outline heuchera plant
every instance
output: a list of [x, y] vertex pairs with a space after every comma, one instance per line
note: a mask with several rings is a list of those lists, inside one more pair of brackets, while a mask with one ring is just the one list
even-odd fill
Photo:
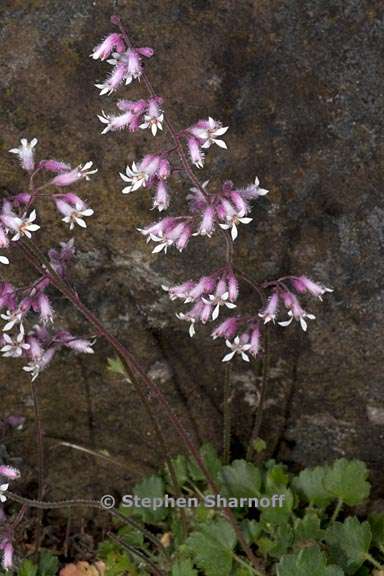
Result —
[[[112, 21], [120, 30], [109, 35], [93, 50], [92, 59], [106, 61], [112, 69], [106, 80], [96, 85], [102, 95], [112, 95], [136, 80], [141, 81], [147, 95], [139, 100], [118, 99], [116, 113], [102, 111], [98, 117], [103, 125], [103, 134], [125, 129], [131, 133], [149, 129], [155, 138], [164, 131], [172, 143], [156, 154], [148, 153], [119, 174], [124, 183], [123, 194], [153, 191], [152, 208], [162, 213], [172, 208], [172, 176], [183, 174], [189, 184], [186, 194], [185, 213], [165, 215], [148, 226], [138, 229], [147, 242], [154, 244], [153, 253], [164, 253], [173, 247], [182, 253], [194, 238], [200, 236], [210, 243], [212, 235], [221, 235], [225, 254], [222, 266], [194, 279], [187, 279], [181, 284], [164, 286], [171, 300], [179, 300], [191, 307], [177, 314], [178, 319], [189, 323], [189, 334], [193, 337], [198, 325], [216, 322], [211, 331], [212, 338], [223, 338], [228, 349], [221, 360], [226, 363], [238, 357], [247, 362], [263, 354], [263, 329], [268, 322], [288, 327], [294, 320], [299, 322], [303, 331], [307, 330], [307, 321], [315, 318], [301, 303], [300, 296], [307, 294], [318, 299], [331, 290], [303, 275], [289, 275], [257, 284], [244, 273], [234, 268], [234, 247], [242, 226], [251, 223], [252, 203], [259, 202], [268, 193], [257, 178], [250, 184], [238, 184], [226, 179], [220, 187], [211, 186], [208, 180], [201, 182], [194, 172], [194, 167], [203, 170], [208, 152], [215, 147], [226, 149], [227, 126], [209, 116], [198, 120], [186, 128], [176, 129], [165, 112], [165, 99], [156, 93], [144, 69], [144, 62], [154, 56], [153, 48], [133, 46], [119, 18], [113, 16]], [[49, 199], [70, 231], [76, 226], [87, 228], [86, 219], [93, 215], [93, 211], [74, 189], [75, 185], [80, 187], [97, 172], [91, 161], [73, 167], [66, 162], [54, 158], [36, 160], [37, 138], [28, 141], [23, 138], [19, 147], [9, 150], [17, 156], [28, 179], [28, 191], [6, 197], [2, 202], [0, 214], [0, 246], [3, 250], [0, 261], [4, 266], [10, 262], [8, 256], [14, 247], [19, 248], [29, 263], [39, 274], [34, 283], [26, 287], [17, 287], [7, 281], [0, 284], [0, 303], [3, 321], [1, 351], [4, 356], [23, 359], [25, 371], [31, 374], [33, 382], [50, 363], [59, 350], [66, 349], [82, 353], [93, 353], [93, 339], [76, 336], [58, 327], [49, 291], [53, 286], [71, 301], [92, 326], [93, 333], [106, 339], [118, 354], [128, 374], [145, 402], [145, 389], [151, 390], [206, 477], [212, 490], [216, 488], [188, 435], [172, 411], [161, 391], [146, 375], [139, 362], [100, 322], [86, 307], [71, 285], [68, 269], [76, 251], [73, 238], [48, 251], [48, 258], [38, 249], [32, 238], [40, 229], [37, 201]], [[237, 314], [241, 281], [250, 284], [258, 295], [261, 304], [247, 315]], [[0, 542], [5, 569], [12, 564], [11, 539], [9, 535]], [[232, 513], [228, 509], [227, 514], [250, 561], [254, 561], [253, 554], [241, 535]], [[2, 466], [0, 474], [9, 479], [15, 479], [18, 473]], [[3, 484], [0, 488], [2, 501], [9, 485]], [[34, 392], [35, 410], [38, 418], [37, 396]]]

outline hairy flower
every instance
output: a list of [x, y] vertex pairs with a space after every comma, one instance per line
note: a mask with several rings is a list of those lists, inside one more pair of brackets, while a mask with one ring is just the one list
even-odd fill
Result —
[[51, 182], [51, 184], [59, 187], [63, 187], [71, 185], [83, 179], [87, 180], [91, 179], [89, 177], [94, 174], [99, 170], [95, 169], [91, 169], [93, 165], [93, 161], [89, 161], [83, 165], [79, 165], [78, 167], [64, 171], [64, 170], [59, 173]]
[[83, 228], [88, 227], [84, 219], [86, 217], [93, 216], [94, 211], [90, 208], [75, 194], [70, 193], [65, 195], [55, 196], [54, 199], [58, 211], [65, 217], [61, 220], [69, 225], [69, 229], [72, 230], [76, 224]]
[[35, 137], [29, 143], [26, 138], [21, 138], [21, 145], [17, 148], [13, 148], [9, 150], [10, 153], [17, 154], [19, 158], [22, 168], [29, 172], [33, 171], [35, 166], [34, 161], [34, 153], [33, 148], [37, 145], [38, 141]]
[[3, 211], [1, 215], [0, 214], [0, 219], [7, 229], [11, 230], [15, 235], [10, 239], [13, 241], [17, 241], [23, 236], [31, 239], [31, 232], [37, 231], [41, 227], [35, 223], [37, 215], [35, 210], [32, 210], [29, 215], [25, 214], [20, 217], [7, 209], [4, 213], [4, 204], [3, 207]]
[[266, 305], [259, 314], [260, 317], [264, 319], [264, 324], [265, 324], [271, 321], [275, 322], [278, 310], [279, 300], [278, 294], [275, 290], [270, 297]]
[[106, 60], [110, 56], [114, 50], [118, 52], [123, 52], [126, 48], [122, 35], [118, 33], [111, 33], [99, 44], [95, 48], [90, 56], [94, 59]]
[[333, 290], [322, 285], [314, 282], [306, 276], [301, 276], [297, 277], [292, 277], [290, 280], [293, 286], [298, 293], [303, 293], [308, 292], [312, 295], [322, 300], [322, 296], [327, 292], [333, 292]]
[[298, 300], [295, 295], [288, 291], [282, 293], [282, 297], [284, 304], [288, 309], [288, 313], [289, 319], [285, 321], [278, 322], [278, 324], [285, 327], [291, 324], [293, 320], [299, 321], [302, 329], [305, 331], [307, 330], [307, 325], [306, 318], [312, 320], [316, 319], [315, 315], [306, 312], [301, 306]]
[[20, 331], [16, 338], [13, 339], [6, 333], [3, 334], [3, 341], [5, 344], [0, 350], [4, 357], [10, 357], [17, 358], [23, 355], [24, 352], [30, 348], [30, 345], [25, 342], [24, 335], [24, 330], [22, 325], [20, 325]]
[[239, 336], [236, 336], [232, 343], [230, 340], [226, 340], [226, 345], [231, 351], [223, 357], [222, 361], [227, 362], [233, 359], [233, 357], [237, 354], [241, 355], [242, 359], [247, 362], [251, 361], [250, 360], [247, 354], [251, 348], [251, 344], [245, 343], [242, 342]]

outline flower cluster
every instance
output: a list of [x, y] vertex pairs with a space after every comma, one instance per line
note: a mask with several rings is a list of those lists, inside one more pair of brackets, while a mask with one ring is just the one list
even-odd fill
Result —
[[[170, 205], [170, 192], [167, 185], [168, 178], [176, 171], [185, 172], [193, 186], [186, 195], [188, 210], [182, 215], [170, 215], [138, 229], [148, 242], [155, 242], [153, 253], [166, 253], [169, 247], [173, 246], [181, 252], [185, 249], [193, 236], [201, 236], [211, 238], [217, 229], [225, 238], [226, 266], [195, 281], [189, 280], [177, 286], [165, 287], [171, 300], [180, 299], [193, 305], [187, 312], [179, 312], [176, 317], [189, 323], [189, 332], [192, 337], [195, 333], [197, 324], [217, 320], [221, 309], [235, 309], [238, 305], [239, 283], [232, 266], [233, 245], [239, 234], [238, 225], [251, 223], [252, 202], [267, 194], [268, 190], [261, 186], [258, 177], [248, 187], [236, 186], [231, 180], [225, 180], [221, 186], [214, 189], [208, 182], [200, 183], [192, 171], [192, 165], [203, 169], [206, 151], [215, 144], [220, 148], [227, 149], [227, 144], [222, 138], [229, 128], [210, 116], [206, 119], [200, 119], [189, 127], [177, 131], [168, 120], [167, 125], [175, 147], [156, 154], [147, 154], [143, 159], [128, 166], [120, 176], [126, 185], [121, 192], [127, 194], [137, 190], [155, 188], [153, 207], [160, 211], [167, 210]], [[315, 319], [314, 315], [303, 308], [298, 297], [306, 293], [320, 298], [328, 289], [304, 276], [289, 276], [276, 281], [254, 286], [262, 305], [250, 316], [236, 315], [221, 322], [212, 332], [212, 338], [223, 337], [230, 351], [222, 358], [225, 363], [238, 355], [246, 362], [259, 354], [262, 348], [262, 326], [277, 319], [280, 326], [287, 326], [295, 320], [299, 322], [303, 330], [307, 330], [307, 321]], [[114, 66], [114, 71], [106, 83], [98, 86], [102, 93], [112, 93], [126, 78], [126, 84], [142, 75], [142, 56], [152, 56], [154, 50], [132, 48], [125, 34], [111, 34], [93, 51], [92, 58], [106, 60], [113, 52], [113, 59], [107, 61]], [[154, 135], [162, 125], [164, 116], [162, 98], [155, 95], [147, 76], [144, 82], [151, 96], [149, 100], [120, 100], [116, 106], [124, 113], [116, 117], [104, 114], [98, 118], [105, 124], [103, 133], [124, 128], [134, 131], [140, 128], [151, 128]], [[282, 310], [286, 311], [288, 317], [278, 317]], [[174, 160], [174, 155], [179, 160], [178, 165]]]
[[217, 320], [222, 306], [231, 309], [236, 308], [235, 302], [238, 297], [238, 282], [232, 270], [228, 268], [223, 270], [219, 270], [208, 276], [201, 277], [197, 282], [192, 281], [188, 281], [180, 285], [169, 287], [163, 286], [163, 289], [167, 291], [171, 300], [182, 299], [186, 303], [193, 303], [193, 306], [189, 312], [176, 314], [179, 319], [190, 322], [189, 332], [192, 337], [195, 333], [195, 323], [199, 321], [204, 324], [210, 320]]
[[[0, 340], [1, 347], [0, 351], [4, 357], [22, 358], [27, 362], [23, 369], [35, 379], [43, 369], [45, 369], [52, 360], [56, 352], [62, 348], [68, 348], [77, 352], [93, 353], [92, 342], [87, 339], [78, 338], [63, 330], [53, 331], [54, 311], [47, 291], [51, 283], [48, 275], [40, 278], [30, 287], [18, 289], [8, 282], [0, 282], [0, 310], [3, 311], [0, 316], [4, 323]], [[64, 277], [67, 265], [74, 253], [73, 239], [67, 243], [62, 243], [60, 252], [54, 249], [49, 252], [50, 265], [59, 274]], [[26, 329], [26, 323], [31, 325], [31, 329]]]
[[156, 136], [158, 130], [163, 130], [164, 115], [161, 108], [162, 102], [162, 98], [158, 97], [154, 97], [147, 100], [141, 99], [137, 101], [125, 100], [123, 99], [117, 102], [117, 108], [123, 113], [119, 115], [114, 115], [106, 114], [103, 110], [101, 115], [98, 115], [99, 120], [105, 125], [102, 134], [127, 128], [130, 132], [134, 132], [140, 129], [145, 129], [150, 128], [153, 136]]
[[[48, 294], [52, 281], [50, 270], [66, 280], [68, 266], [75, 254], [74, 239], [61, 243], [60, 249], [51, 249], [48, 255], [49, 269], [30, 286], [18, 288], [7, 282], [0, 282], [0, 317], [4, 322], [0, 339], [0, 351], [4, 357], [25, 359], [24, 370], [31, 374], [33, 380], [49, 365], [58, 350], [65, 348], [78, 352], [93, 353], [92, 342], [88, 339], [79, 338], [62, 329], [54, 329], [55, 316], [50, 297]], [[29, 191], [4, 199], [0, 209], [0, 248], [10, 249], [12, 243], [24, 238], [31, 239], [33, 233], [41, 228], [37, 223], [37, 210], [31, 206], [42, 196], [48, 196], [41, 192], [49, 187], [53, 190], [49, 197], [57, 210], [63, 216], [62, 220], [72, 229], [76, 225], [86, 228], [85, 218], [93, 215], [93, 211], [75, 192], [62, 190], [89, 178], [97, 171], [91, 162], [73, 167], [66, 163], [53, 159], [35, 161], [36, 138], [29, 142], [22, 138], [20, 147], [10, 151], [18, 155], [22, 168], [29, 173]], [[36, 185], [36, 178], [40, 175], [48, 175], [48, 179], [40, 185]], [[8, 257], [0, 256], [0, 262], [9, 263]]]
[[[40, 226], [37, 222], [37, 210], [31, 206], [42, 195], [42, 191], [50, 187], [57, 190], [50, 197], [60, 214], [64, 216], [62, 220], [69, 225], [70, 230], [77, 224], [84, 228], [86, 224], [84, 218], [92, 215], [93, 211], [80, 197], [72, 192], [62, 193], [61, 189], [74, 185], [84, 180], [89, 180], [91, 175], [95, 174], [97, 170], [93, 168], [93, 162], [88, 162], [73, 168], [69, 164], [53, 159], [35, 161], [35, 148], [38, 142], [35, 137], [30, 143], [23, 138], [19, 147], [11, 149], [11, 153], [17, 154], [22, 168], [28, 172], [30, 178], [29, 191], [4, 199], [0, 208], [0, 249], [10, 249], [10, 242], [15, 242], [23, 238], [31, 239], [32, 233], [39, 230]], [[51, 174], [50, 178], [39, 186], [35, 186], [34, 181], [37, 176], [46, 173]], [[0, 254], [0, 263], [8, 265], [9, 259], [5, 256]]]
[[[142, 57], [149, 58], [154, 54], [153, 49], [147, 47], [137, 48], [133, 48], [127, 45], [122, 35], [117, 33], [112, 33], [105, 38], [99, 45], [95, 47], [91, 57], [94, 59], [106, 60], [113, 67], [111, 73], [103, 83], [95, 85], [100, 89], [100, 95], [110, 94], [118, 89], [124, 83], [129, 84], [135, 79], [140, 79], [143, 72]], [[108, 58], [112, 55], [112, 58]]]

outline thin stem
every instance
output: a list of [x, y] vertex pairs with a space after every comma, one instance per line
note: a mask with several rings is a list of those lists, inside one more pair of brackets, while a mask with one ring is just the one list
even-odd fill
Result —
[[247, 568], [248, 572], [250, 569], [254, 575], [255, 574], [257, 576], [265, 576], [263, 573], [257, 570], [248, 564], [240, 557], [237, 554], [233, 553], [233, 557], [238, 563], [246, 568]]
[[384, 569], [384, 565], [380, 564], [371, 554], [367, 553], [365, 555], [365, 559], [369, 562], [376, 568], [381, 571]]
[[[32, 397], [34, 409], [36, 432], [36, 440], [38, 455], [38, 499], [42, 500], [44, 493], [44, 469], [45, 465], [44, 448], [44, 442], [43, 438], [44, 434], [42, 423], [37, 387], [36, 383], [32, 379], [31, 385]], [[39, 511], [37, 518], [37, 521], [35, 537], [35, 553], [39, 552], [41, 541], [41, 536], [43, 516], [43, 511]]]
[[224, 464], [228, 464], [230, 462], [231, 440], [231, 421], [232, 417], [231, 404], [231, 367], [228, 362], [225, 367], [224, 382], [223, 407], [223, 452], [223, 458]]
[[151, 573], [157, 576], [165, 576], [165, 573], [161, 570], [142, 552], [138, 549], [133, 546], [128, 544], [110, 532], [109, 531], [108, 537], [113, 541], [132, 554], [137, 556], [141, 560], [151, 569]]
[[339, 498], [337, 502], [337, 504], [335, 508], [330, 521], [331, 521], [331, 523], [335, 522], [342, 508], [343, 504], [343, 500]]
[[163, 553], [167, 554], [166, 550], [159, 539], [133, 519], [122, 514], [117, 510], [113, 508], [109, 509], [102, 506], [101, 502], [96, 500], [78, 499], [58, 501], [45, 501], [29, 499], [9, 491], [7, 491], [7, 497], [11, 500], [19, 503], [23, 505], [22, 511], [27, 507], [34, 508], [42, 511], [46, 510], [84, 507], [95, 508], [107, 513], [120, 520], [124, 523], [140, 531], [144, 536], [158, 547]]
[[[188, 450], [205, 477], [214, 494], [219, 494], [219, 489], [195, 446], [181, 422], [174, 413], [168, 401], [155, 381], [149, 378], [133, 354], [111, 334], [91, 311], [84, 305], [75, 291], [65, 283], [45, 259], [38, 265], [35, 260], [36, 252], [31, 253], [28, 249], [29, 245], [24, 242], [21, 244], [29, 260], [36, 269], [47, 274], [51, 282], [75, 307], [95, 329], [114, 349], [121, 359], [131, 381], [136, 383], [135, 388], [139, 394], [145, 406], [152, 412], [150, 401], [145, 394], [149, 394], [152, 401], [156, 401], [183, 443]], [[235, 531], [242, 548], [253, 565], [257, 567], [257, 561], [251, 549], [248, 545], [233, 513], [230, 509], [226, 508], [224, 513]], [[153, 413], [154, 425], [158, 426], [161, 436], [162, 432]], [[135, 377], [141, 381], [144, 387], [140, 386]]]
[[247, 459], [250, 459], [254, 450], [254, 444], [259, 436], [262, 424], [265, 400], [266, 396], [268, 376], [269, 374], [269, 327], [266, 325], [264, 335], [264, 351], [262, 373], [262, 377], [259, 403], [257, 409], [255, 420], [248, 447], [247, 450]]

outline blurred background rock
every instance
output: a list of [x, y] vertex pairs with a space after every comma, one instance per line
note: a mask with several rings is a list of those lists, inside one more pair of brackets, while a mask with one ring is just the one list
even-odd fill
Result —
[[[201, 177], [214, 183], [228, 178], [243, 186], [258, 176], [270, 194], [255, 205], [252, 224], [242, 227], [236, 246], [236, 263], [257, 281], [289, 273], [306, 274], [336, 289], [323, 304], [311, 303], [310, 308], [318, 317], [305, 336], [298, 327], [274, 330], [270, 379], [262, 435], [268, 442], [269, 453], [297, 465], [310, 465], [343, 455], [364, 458], [373, 469], [382, 469], [384, 453], [380, 448], [384, 429], [383, 350], [383, 203], [382, 196], [384, 31], [381, 1], [287, 0], [190, 0], [98, 1], [84, 0], [1, 0], [0, 161], [2, 195], [25, 190], [25, 178], [8, 151], [23, 137], [38, 137], [40, 158], [54, 157], [75, 164], [93, 160], [100, 172], [79, 190], [95, 211], [87, 231], [75, 230], [79, 253], [73, 281], [81, 296], [113, 332], [139, 356], [150, 375], [156, 379], [195, 440], [221, 443], [223, 369], [221, 364], [222, 342], [211, 343], [204, 328], [191, 341], [185, 324], [175, 320], [175, 309], [159, 286], [198, 276], [222, 263], [223, 249], [218, 239], [195, 239], [183, 254], [153, 255], [135, 228], [153, 220], [150, 193], [140, 190], [128, 197], [121, 194], [122, 182], [117, 174], [128, 163], [165, 145], [166, 138], [153, 138], [148, 132], [99, 135], [102, 127], [95, 114], [113, 111], [116, 98], [142, 96], [141, 85], [124, 89], [115, 97], [100, 97], [94, 83], [105, 78], [109, 65], [90, 60], [90, 51], [112, 28], [108, 20], [114, 11], [124, 18], [137, 45], [152, 46], [157, 51], [146, 67], [159, 94], [165, 97], [165, 110], [180, 129], [209, 114], [231, 127], [226, 139], [230, 151], [211, 150]], [[38, 381], [46, 434], [109, 454], [128, 467], [121, 470], [93, 457], [47, 440], [49, 498], [93, 496], [130, 486], [133, 480], [156, 467], [161, 458], [156, 438], [131, 386], [106, 370], [106, 362], [112, 351], [99, 339], [95, 356], [60, 355]], [[27, 416], [26, 426], [7, 447], [11, 458], [20, 457], [26, 490], [32, 493], [36, 474], [30, 382], [13, 360], [3, 359], [0, 364], [1, 415], [20, 414]], [[260, 364], [234, 364], [235, 454], [247, 440], [257, 400]], [[45, 249], [70, 235], [51, 206], [40, 207], [44, 223], [38, 242]], [[69, 304], [57, 298], [57, 314], [73, 329], [90, 336], [89, 327]], [[172, 211], [181, 211], [188, 182], [174, 179]], [[32, 277], [16, 254], [13, 265], [1, 273], [10, 278]], [[259, 304], [245, 285], [241, 293], [245, 308], [252, 309]], [[175, 433], [164, 424], [171, 451], [181, 451]]]

